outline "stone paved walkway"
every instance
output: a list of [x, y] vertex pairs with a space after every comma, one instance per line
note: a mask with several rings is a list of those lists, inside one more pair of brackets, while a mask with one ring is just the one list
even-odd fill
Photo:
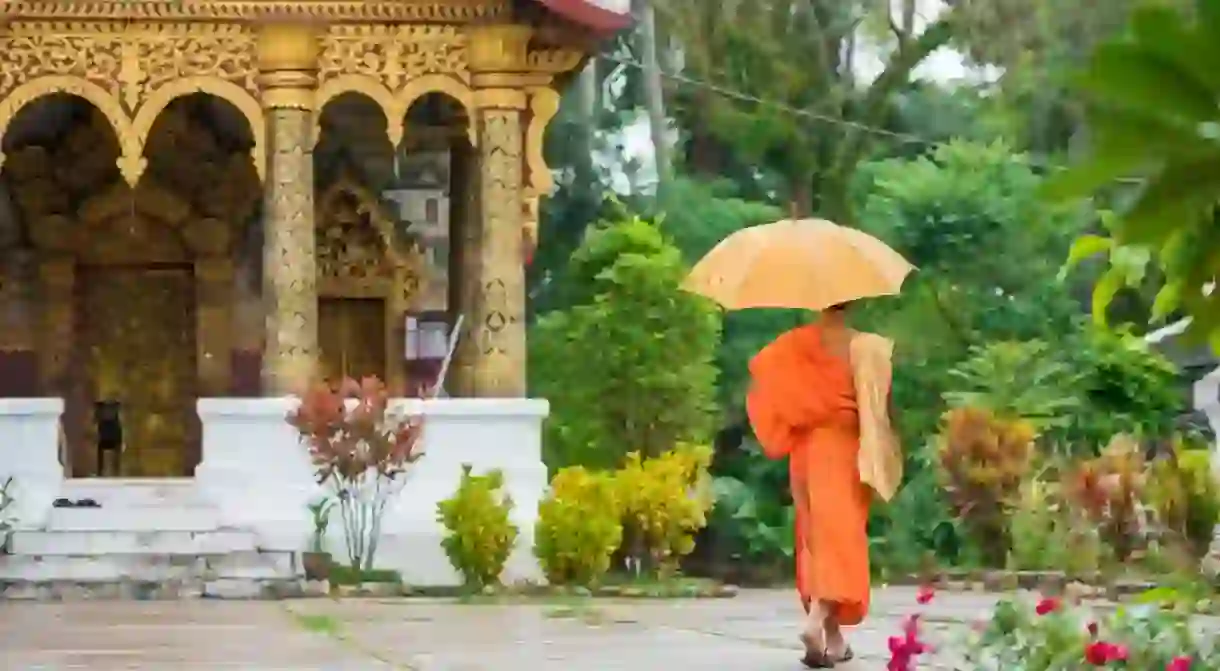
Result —
[[[595, 671], [667, 671], [684, 668], [754, 671], [798, 671], [799, 645], [793, 636], [798, 607], [788, 591], [745, 591], [735, 599], [655, 602], [535, 603], [527, 605], [454, 604], [439, 601], [309, 600], [282, 602], [185, 601], [179, 602], [93, 602], [50, 604], [0, 602], [0, 641], [5, 669], [197, 669], [316, 669], [321, 670], [412, 669], [416, 671], [570, 671], [577, 668]], [[886, 637], [897, 631], [904, 616], [916, 610], [913, 589], [893, 588], [876, 591], [872, 618], [850, 635], [860, 659], [840, 670], [873, 671], [885, 668]], [[958, 627], [983, 615], [995, 601], [990, 596], [941, 594], [925, 612], [930, 625], [939, 629]]]

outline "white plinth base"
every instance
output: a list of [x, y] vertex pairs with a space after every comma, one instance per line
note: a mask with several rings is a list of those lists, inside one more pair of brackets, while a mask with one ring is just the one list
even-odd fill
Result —
[[[437, 503], [454, 495], [464, 463], [479, 473], [499, 469], [505, 474], [506, 490], [515, 502], [514, 520], [520, 530], [518, 545], [503, 576], [504, 581], [541, 580], [541, 573], [532, 551], [537, 506], [547, 486], [546, 469], [541, 458], [541, 424], [550, 409], [545, 399], [399, 399], [391, 404], [394, 414], [423, 416], [425, 423], [423, 438], [425, 456], [414, 465], [397, 497], [388, 507], [376, 558], [376, 567], [397, 570], [409, 585], [448, 586], [460, 583], [440, 545], [444, 530], [436, 521]], [[255, 531], [264, 550], [300, 550], [306, 547], [312, 529], [307, 504], [320, 495], [305, 450], [285, 420], [295, 399], [200, 399], [198, 409], [203, 428], [203, 462], [195, 472], [200, 490], [220, 510], [224, 525]], [[332, 514], [328, 548], [340, 562], [347, 557], [338, 511]]]
[[8, 493], [14, 497], [14, 502], [4, 513], [20, 529], [37, 529], [45, 525], [54, 500], [60, 496], [64, 480], [64, 469], [59, 456], [60, 419], [65, 408], [61, 398], [0, 398], [0, 484], [9, 479], [14, 479]]

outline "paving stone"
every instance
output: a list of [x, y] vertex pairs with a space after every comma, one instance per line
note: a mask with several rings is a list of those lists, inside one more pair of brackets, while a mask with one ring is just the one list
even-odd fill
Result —
[[[461, 604], [439, 599], [318, 599], [277, 602], [205, 600], [154, 601], [0, 602], [0, 648], [5, 651], [5, 669], [131, 669], [148, 671], [170, 669], [269, 669], [463, 671], [667, 671], [684, 668], [712, 668], [731, 671], [798, 671], [800, 646], [795, 637], [800, 608], [790, 590], [743, 590], [737, 598], [675, 601], [619, 600], [534, 602], [514, 605]], [[888, 660], [886, 638], [898, 632], [905, 616], [922, 611], [929, 640], [946, 642], [989, 613], [997, 597], [985, 594], [939, 594], [927, 608], [916, 605], [914, 588], [877, 589], [870, 618], [849, 633], [858, 660], [838, 667], [839, 671], [878, 671]], [[945, 652], [921, 665], [921, 671], [953, 668]], [[1220, 629], [1215, 618], [1199, 618], [1199, 627]]]

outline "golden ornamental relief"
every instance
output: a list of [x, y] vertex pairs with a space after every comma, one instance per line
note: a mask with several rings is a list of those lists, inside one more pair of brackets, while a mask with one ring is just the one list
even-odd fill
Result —
[[176, 0], [12, 0], [4, 3], [7, 15], [16, 18], [94, 20], [252, 20], [272, 18], [340, 21], [433, 22], [460, 22], [507, 17], [512, 14], [512, 0], [199, 0], [188, 2]]
[[[319, 64], [319, 84], [314, 108], [320, 111], [331, 100], [346, 93], [359, 93], [377, 104], [386, 116], [388, 141], [395, 147], [403, 141], [405, 117], [412, 104], [429, 93], [442, 93], [456, 100], [468, 110], [473, 106], [468, 61], [468, 38], [458, 25], [372, 25], [342, 26], [332, 27], [323, 38]], [[315, 129], [314, 142], [319, 138], [320, 129]]]
[[318, 201], [316, 221], [317, 233], [317, 273], [337, 294], [384, 295], [398, 305], [400, 309], [406, 309], [418, 300], [426, 260], [417, 245], [400, 239], [393, 222], [373, 195], [348, 176], [343, 176], [327, 189]]
[[186, 77], [205, 76], [235, 83], [253, 94], [257, 92], [254, 83], [254, 36], [248, 28], [236, 24], [92, 23], [35, 21], [11, 23], [0, 37], [0, 94], [9, 91], [22, 81], [48, 75], [71, 75], [93, 82], [108, 91], [121, 102], [128, 113], [133, 113], [148, 94], [168, 82]]
[[229, 101], [245, 116], [255, 141], [250, 153], [257, 172], [263, 174], [265, 125], [256, 96], [253, 33], [240, 25], [91, 23], [36, 21], [11, 23], [0, 39], [0, 134], [24, 106], [38, 98], [60, 92], [84, 98], [102, 111], [111, 123], [120, 145], [119, 167], [128, 184], [135, 184], [147, 166], [142, 149], [155, 120], [173, 99], [194, 93], [206, 93]]
[[321, 82], [346, 74], [361, 74], [378, 81], [392, 91], [400, 90], [409, 78], [429, 74], [445, 74], [468, 83], [470, 78], [467, 60], [468, 45], [466, 36], [457, 25], [341, 25], [332, 27], [323, 38], [319, 66], [319, 78]]
[[333, 278], [372, 279], [391, 277], [396, 263], [393, 222], [382, 212], [375, 199], [351, 178], [341, 177], [319, 199], [315, 221], [317, 229], [317, 266], [319, 276]]
[[577, 69], [588, 55], [583, 51], [572, 49], [538, 49], [529, 51], [527, 58], [529, 72], [553, 75], [569, 72]]

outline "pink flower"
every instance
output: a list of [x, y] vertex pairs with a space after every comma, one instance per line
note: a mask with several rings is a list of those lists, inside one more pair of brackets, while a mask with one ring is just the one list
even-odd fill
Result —
[[919, 588], [916, 598], [917, 603], [921, 605], [925, 605], [931, 602], [935, 596], [935, 592], [934, 588], [928, 585], [924, 585]]
[[1060, 599], [1052, 597], [1047, 597], [1036, 603], [1035, 612], [1040, 616], [1044, 616], [1059, 610], [1061, 606], [1061, 602]]
[[1166, 671], [1190, 671], [1192, 664], [1192, 660], [1186, 656], [1180, 656], [1173, 659], [1166, 667]]
[[902, 622], [903, 636], [889, 636], [887, 643], [891, 655], [886, 671], [913, 671], [914, 658], [926, 652], [931, 648], [921, 640], [919, 636], [920, 615], [910, 615]]

